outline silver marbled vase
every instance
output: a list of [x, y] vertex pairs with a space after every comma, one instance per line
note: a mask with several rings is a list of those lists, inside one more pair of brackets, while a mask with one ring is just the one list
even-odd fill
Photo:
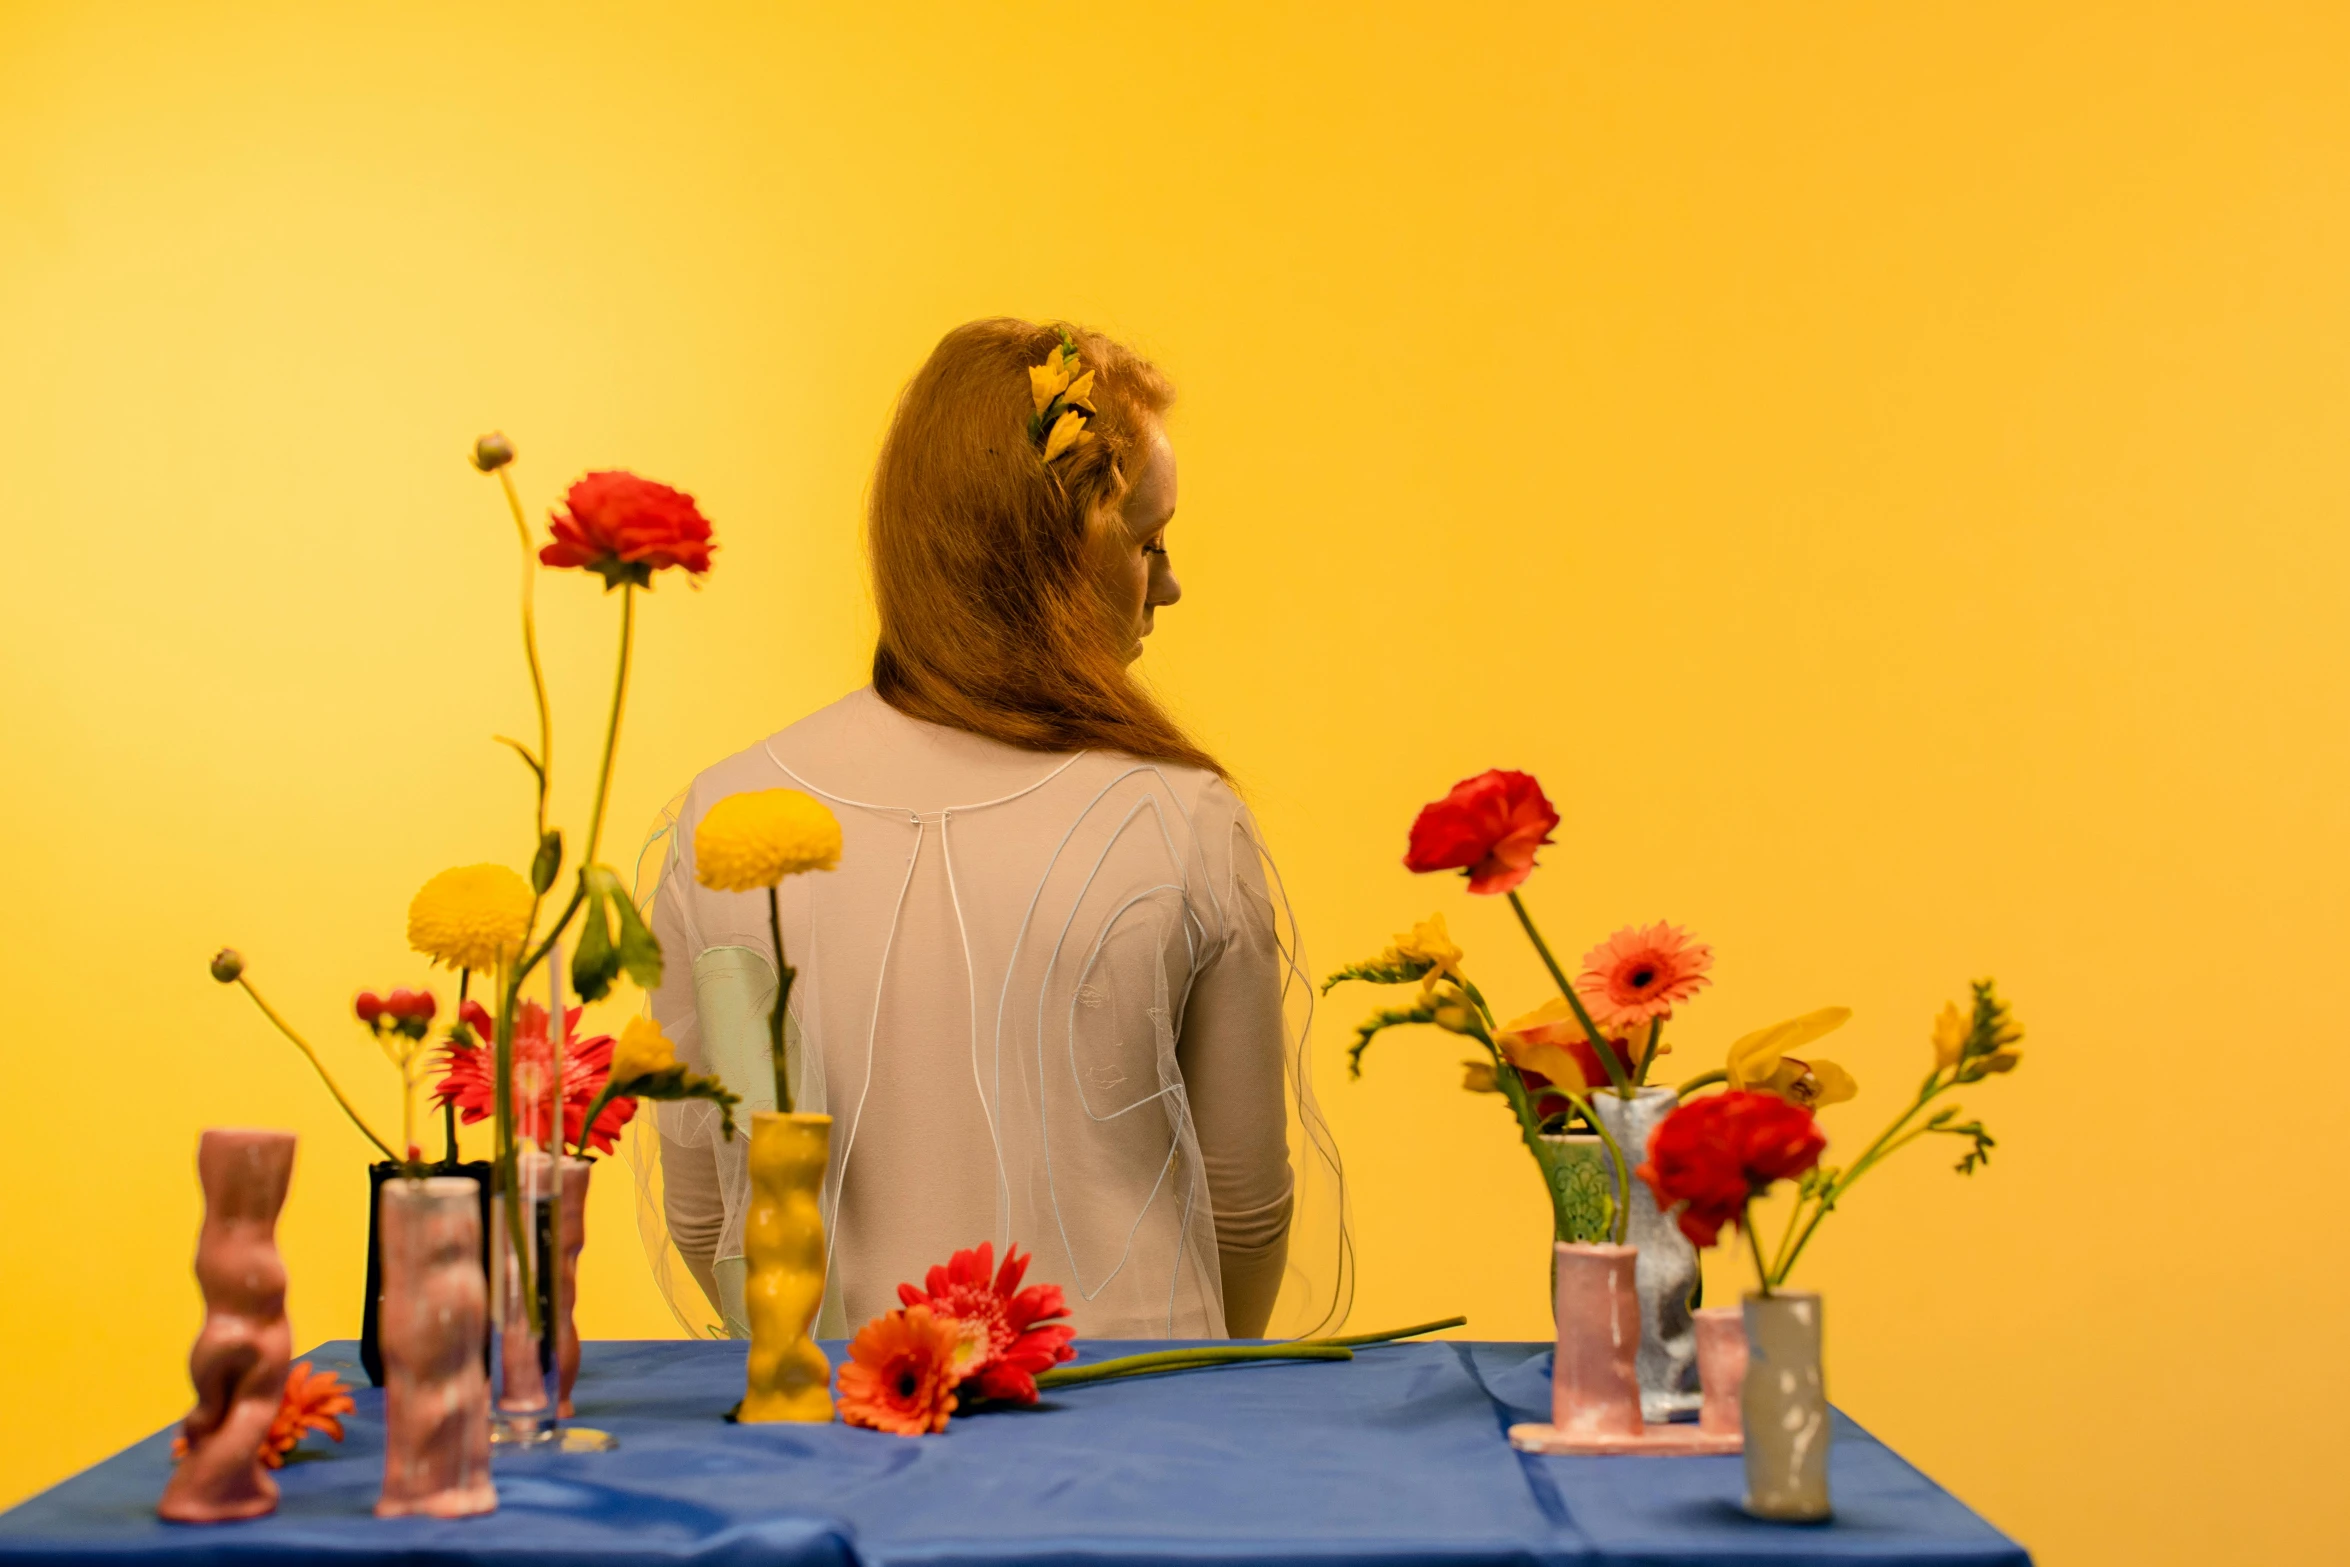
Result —
[[[1700, 1276], [1697, 1253], [1672, 1219], [1659, 1211], [1648, 1184], [1627, 1172], [1630, 1205], [1625, 1241], [1639, 1251], [1636, 1273], [1642, 1332], [1638, 1369], [1644, 1418], [1652, 1424], [1695, 1418], [1702, 1404], [1691, 1298]], [[1651, 1132], [1680, 1102], [1673, 1088], [1641, 1088], [1629, 1100], [1602, 1086], [1593, 1093], [1590, 1102], [1631, 1167], [1643, 1163]]]
[[1821, 1298], [1815, 1293], [1779, 1293], [1766, 1296], [1749, 1293], [1742, 1302], [1749, 1357], [1742, 1395], [1747, 1512], [1760, 1518], [1796, 1522], [1822, 1521], [1831, 1515], [1828, 1475], [1830, 1428], [1822, 1367]]

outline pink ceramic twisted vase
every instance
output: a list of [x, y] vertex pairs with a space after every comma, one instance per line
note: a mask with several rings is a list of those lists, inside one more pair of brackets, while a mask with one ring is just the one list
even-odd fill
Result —
[[279, 1491], [260, 1458], [262, 1445], [280, 1405], [290, 1357], [290, 1331], [284, 1308], [287, 1277], [273, 1234], [288, 1188], [296, 1141], [292, 1133], [252, 1129], [210, 1129], [201, 1135], [197, 1163], [207, 1206], [194, 1262], [207, 1313], [188, 1360], [197, 1401], [181, 1424], [185, 1450], [157, 1505], [159, 1516], [176, 1522], [213, 1522], [261, 1516], [275, 1510]]
[[1556, 1346], [1553, 1373], [1553, 1426], [1569, 1437], [1615, 1436], [1640, 1437], [1644, 1429], [1637, 1365], [1641, 1341], [1641, 1319], [1636, 1277], [1638, 1249], [1630, 1246], [1557, 1244]]
[[487, 1324], [487, 1287], [480, 1261], [478, 1184], [472, 1178], [391, 1179], [382, 1185], [379, 1229], [383, 1284], [379, 1332], [385, 1371], [385, 1469], [377, 1516], [462, 1517], [494, 1511], [498, 1502], [490, 1474], [489, 1395], [481, 1348]]
[[557, 1329], [558, 1415], [568, 1420], [574, 1413], [572, 1394], [580, 1363], [580, 1345], [574, 1317], [579, 1257], [584, 1246], [584, 1219], [592, 1162], [582, 1158], [565, 1158], [561, 1199], [561, 1224], [557, 1272]]

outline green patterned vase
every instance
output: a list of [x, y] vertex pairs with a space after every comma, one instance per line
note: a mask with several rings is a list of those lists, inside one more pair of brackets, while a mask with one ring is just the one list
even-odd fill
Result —
[[1598, 1244], [1610, 1241], [1610, 1208], [1613, 1191], [1612, 1165], [1600, 1140], [1590, 1133], [1571, 1135], [1543, 1135], [1537, 1159], [1551, 1193], [1556, 1241], [1569, 1244]]

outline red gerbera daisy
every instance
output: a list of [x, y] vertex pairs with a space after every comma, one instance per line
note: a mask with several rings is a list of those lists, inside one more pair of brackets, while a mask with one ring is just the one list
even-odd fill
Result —
[[[495, 1113], [493, 1018], [479, 1002], [468, 1000], [459, 1011], [479, 1043], [467, 1046], [452, 1040], [444, 1054], [445, 1070], [434, 1091], [435, 1105], [455, 1104], [465, 1125], [481, 1121]], [[526, 1000], [518, 1009], [512, 1053], [513, 1089], [518, 1135], [545, 1145], [548, 1136], [552, 1046], [548, 1036], [546, 1008]], [[564, 1101], [564, 1136], [567, 1147], [580, 1147], [581, 1122], [609, 1076], [614, 1040], [607, 1034], [580, 1041], [573, 1037], [584, 1009], [570, 1008], [565, 1018]], [[611, 1154], [620, 1133], [636, 1112], [635, 1099], [621, 1096], [606, 1104], [586, 1140], [597, 1152]]]
[[991, 1242], [978, 1247], [956, 1252], [946, 1266], [931, 1268], [926, 1277], [927, 1292], [902, 1283], [897, 1291], [905, 1307], [925, 1306], [972, 1337], [976, 1364], [966, 1372], [966, 1385], [975, 1385], [979, 1397], [1030, 1405], [1038, 1398], [1034, 1375], [1073, 1358], [1073, 1328], [1064, 1324], [1041, 1325], [1069, 1315], [1058, 1285], [1037, 1285], [1022, 1291], [1019, 1286], [1031, 1259], [1011, 1246], [999, 1271], [995, 1268]]

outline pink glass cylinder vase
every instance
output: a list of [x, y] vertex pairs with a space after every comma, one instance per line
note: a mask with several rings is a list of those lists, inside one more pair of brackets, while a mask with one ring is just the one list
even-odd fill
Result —
[[490, 1473], [489, 1392], [482, 1351], [487, 1325], [487, 1282], [481, 1269], [478, 1185], [472, 1178], [388, 1180], [381, 1189], [379, 1221], [383, 1286], [378, 1329], [385, 1372], [385, 1458], [383, 1488], [375, 1509], [379, 1517], [418, 1515], [452, 1518], [493, 1512], [498, 1502]]
[[1641, 1340], [1641, 1318], [1636, 1277], [1638, 1250], [1630, 1245], [1556, 1244], [1556, 1347], [1553, 1367], [1552, 1424], [1569, 1437], [1617, 1436], [1636, 1437], [1644, 1432], [1637, 1364]]
[[580, 1364], [580, 1343], [574, 1316], [579, 1259], [584, 1245], [584, 1219], [593, 1162], [583, 1158], [564, 1159], [559, 1242], [557, 1247], [556, 1360], [558, 1379], [558, 1413], [567, 1420], [575, 1414], [572, 1395]]
[[498, 1335], [493, 1441], [531, 1443], [549, 1438], [556, 1409], [548, 1384], [553, 1358], [548, 1352], [555, 1296], [549, 1276], [548, 1234], [554, 1190], [551, 1158], [542, 1152], [523, 1152], [515, 1161], [516, 1188], [499, 1193], [497, 1230], [493, 1244], [496, 1273], [493, 1307]]
[[189, 1367], [197, 1401], [180, 1426], [185, 1449], [157, 1505], [158, 1516], [175, 1522], [218, 1522], [266, 1515], [276, 1508], [279, 1491], [261, 1459], [262, 1445], [279, 1410], [290, 1357], [290, 1328], [284, 1311], [287, 1275], [273, 1231], [287, 1193], [296, 1143], [293, 1133], [251, 1129], [210, 1129], [201, 1134], [197, 1163], [206, 1206], [194, 1264], [205, 1305], [205, 1320], [190, 1353]]

